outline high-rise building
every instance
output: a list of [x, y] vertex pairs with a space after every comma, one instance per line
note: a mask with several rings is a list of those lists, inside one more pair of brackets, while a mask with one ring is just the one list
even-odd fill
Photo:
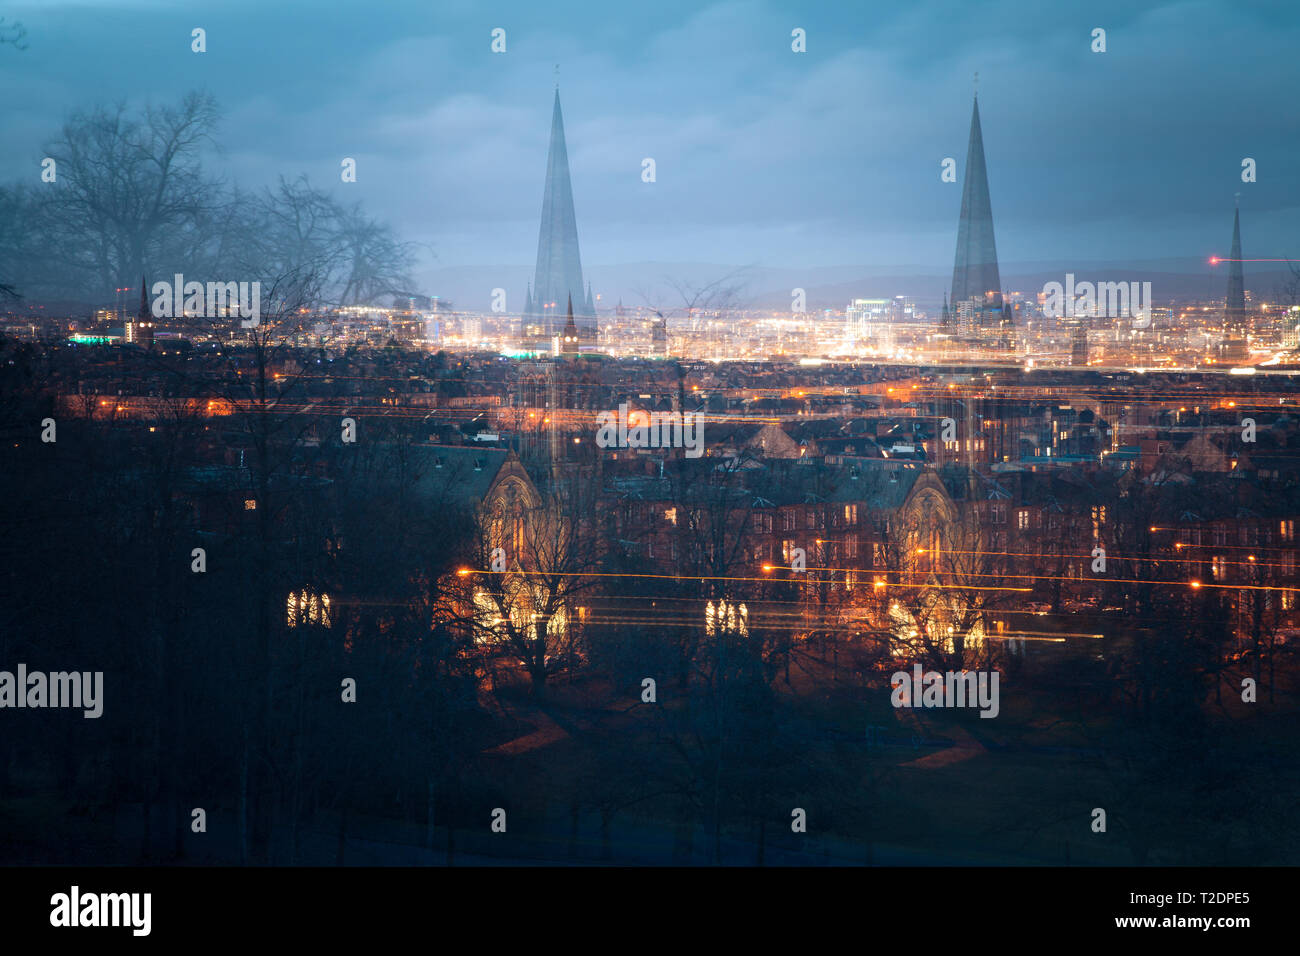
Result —
[[964, 336], [969, 336], [975, 334], [978, 321], [977, 309], [979, 302], [973, 299], [964, 299], [957, 303], [954, 312], [955, 317], [954, 321], [956, 334]]
[[1071, 352], [1070, 366], [1081, 367], [1088, 365], [1088, 327], [1086, 318], [1078, 318], [1072, 328], [1070, 336]]
[[879, 338], [878, 344], [881, 348], [888, 349], [894, 348], [901, 329], [906, 326], [910, 327], [914, 321], [915, 309], [913, 301], [909, 296], [894, 296], [891, 303], [887, 322]]
[[654, 356], [666, 356], [668, 352], [668, 337], [666, 323], [666, 318], [661, 315], [652, 322], [651, 329], [651, 351]]
[[972, 328], [962, 330], [963, 335], [987, 326], [1000, 326], [1002, 317], [1001, 289], [977, 95], [974, 101], [968, 145], [951, 290], [950, 325], [954, 316], [963, 317], [963, 306], [968, 302]]
[[1281, 340], [1283, 347], [1293, 349], [1300, 348], [1300, 306], [1293, 306], [1282, 314]]
[[558, 87], [555, 93], [534, 280], [528, 291], [522, 321], [522, 335], [525, 341], [548, 345], [561, 334], [565, 319], [566, 304], [571, 298], [574, 304], [574, 320], [580, 341], [595, 343], [597, 332], [595, 309], [589, 285], [584, 286], [575, 213]]
[[884, 343], [882, 337], [886, 331], [889, 302], [883, 299], [864, 299], [859, 298], [851, 301], [845, 311], [845, 342], [851, 347], [863, 346], [882, 347]]

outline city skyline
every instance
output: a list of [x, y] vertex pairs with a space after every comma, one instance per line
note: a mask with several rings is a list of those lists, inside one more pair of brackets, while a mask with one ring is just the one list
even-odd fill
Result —
[[[1300, 9], [1249, 0], [919, 0], [905, 4], [668, 0], [648, 6], [351, 0], [21, 0], [0, 18], [0, 530], [0, 919], [17, 937], [74, 928], [171, 939], [259, 934], [341, 943], [340, 927], [429, 930], [433, 903], [464, 918], [501, 910], [534, 934], [562, 911], [553, 892], [581, 868], [613, 898], [574, 897], [658, 942], [691, 930], [636, 879], [763, 867], [768, 890], [814, 867], [894, 922], [941, 927], [916, 875], [965, 880], [962, 913], [991, 911], [990, 947], [1100, 930], [1277, 926], [1275, 869], [1300, 863], [1300, 261], [1293, 79]], [[492, 867], [493, 893], [450, 870]]]

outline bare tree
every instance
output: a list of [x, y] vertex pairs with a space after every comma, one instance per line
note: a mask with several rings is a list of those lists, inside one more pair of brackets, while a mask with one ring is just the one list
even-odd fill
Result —
[[373, 302], [384, 296], [397, 295], [412, 285], [409, 270], [414, 261], [414, 245], [397, 239], [390, 226], [366, 216], [358, 203], [348, 208], [335, 210], [335, 241], [346, 253], [339, 277], [340, 288], [336, 297], [339, 303], [345, 305]]
[[467, 575], [465, 603], [477, 609], [473, 624], [483, 642], [505, 648], [510, 659], [522, 665], [530, 678], [533, 694], [540, 694], [554, 668], [577, 650], [580, 628], [577, 599], [593, 589], [601, 563], [601, 535], [597, 526], [596, 483], [589, 477], [575, 475], [561, 483], [555, 483], [540, 500], [529, 500], [522, 495], [504, 502], [501, 510], [485, 514], [479, 568], [491, 567], [490, 551], [500, 547], [509, 561], [508, 571]]
[[679, 277], [663, 276], [660, 281], [668, 288], [655, 290], [637, 289], [637, 293], [658, 318], [658, 324], [667, 334], [667, 319], [678, 317], [690, 318], [701, 312], [725, 312], [738, 308], [751, 267], [745, 265], [708, 281], [700, 282]]
[[30, 188], [0, 186], [0, 261], [3, 265], [4, 272], [0, 274], [0, 303], [21, 299], [15, 280], [20, 273], [31, 279], [28, 232], [31, 219], [29, 211], [35, 202]]
[[64, 125], [60, 138], [46, 146], [46, 155], [57, 161], [57, 187], [49, 192], [42, 209], [49, 231], [45, 253], [92, 289], [107, 289], [145, 272], [179, 260], [178, 251], [187, 244], [205, 247], [211, 235], [210, 221], [225, 200], [223, 184], [203, 173], [200, 152], [205, 145], [214, 144], [220, 112], [210, 95], [191, 92], [175, 106], [147, 105], [140, 116], [132, 116], [124, 103], [74, 113]]
[[[219, 109], [210, 94], [189, 92], [175, 105], [150, 105], [133, 112], [123, 103], [74, 112], [44, 153], [56, 162], [57, 179], [38, 188], [19, 186], [0, 188], [0, 262], [21, 277], [25, 291], [90, 299], [143, 275], [183, 273], [195, 278], [260, 279], [288, 276], [313, 277], [317, 284], [306, 299], [351, 305], [410, 288], [414, 246], [397, 238], [390, 227], [367, 216], [359, 203], [345, 208], [302, 176], [280, 179], [274, 188], [247, 193], [208, 174], [203, 167], [204, 150], [218, 148]], [[16, 293], [16, 275], [0, 276], [6, 298]]]

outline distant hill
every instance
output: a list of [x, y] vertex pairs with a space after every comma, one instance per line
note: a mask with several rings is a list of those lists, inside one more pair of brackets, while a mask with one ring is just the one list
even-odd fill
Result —
[[[712, 263], [642, 262], [586, 267], [586, 275], [599, 297], [598, 312], [611, 313], [620, 300], [629, 309], [651, 305], [660, 308], [679, 308], [683, 300], [668, 280], [698, 287], [734, 273], [745, 286], [739, 298], [743, 308], [789, 310], [793, 288], [804, 289], [807, 310], [842, 309], [851, 298], [888, 298], [902, 294], [909, 295], [921, 310], [938, 310], [950, 281], [950, 273], [916, 265], [892, 267], [849, 265], [804, 269]], [[1073, 272], [1077, 281], [1151, 281], [1154, 302], [1215, 299], [1226, 295], [1227, 265], [1212, 266], [1204, 259], [1184, 258], [1128, 262], [1102, 261], [1066, 263], [1038, 262], [1003, 262], [1001, 270], [1004, 290], [1037, 293], [1050, 281], [1064, 282], [1066, 272]], [[488, 311], [495, 287], [507, 291], [507, 312], [519, 312], [533, 266], [519, 265], [440, 268], [429, 273], [430, 293], [454, 300], [461, 309]], [[1246, 262], [1246, 287], [1256, 301], [1273, 301], [1290, 275], [1284, 264], [1269, 264], [1269, 269], [1256, 269]]]

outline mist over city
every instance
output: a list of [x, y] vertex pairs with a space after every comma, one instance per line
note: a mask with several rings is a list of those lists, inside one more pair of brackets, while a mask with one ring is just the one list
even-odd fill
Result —
[[[26, 884], [16, 923], [190, 940], [235, 884], [349, 899], [364, 914], [457, 868], [492, 868], [524, 887], [537, 867], [577, 895], [597, 886], [649, 901], [655, 873], [829, 870], [825, 893], [868, 884], [893, 914], [929, 918], [913, 888], [967, 867], [976, 909], [1008, 892], [1039, 902], [1057, 932], [1250, 928], [1274, 868], [1296, 866], [1300, 691], [1300, 242], [1300, 132], [1292, 107], [1300, 9], [1265, 2], [789, 4], [278, 3], [52, 2], [0, 6], [0, 687], [0, 875]], [[1018, 915], [1003, 930], [1011, 942], [1044, 928]]]

